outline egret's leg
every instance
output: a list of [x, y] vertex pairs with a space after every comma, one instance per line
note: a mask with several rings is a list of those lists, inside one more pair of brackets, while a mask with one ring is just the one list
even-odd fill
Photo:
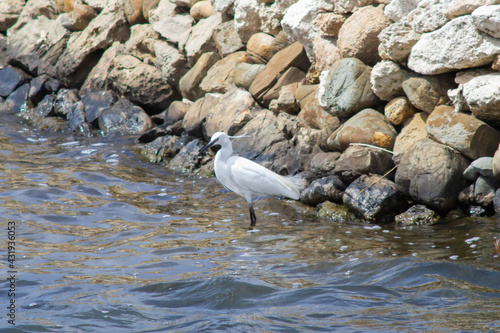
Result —
[[256, 217], [252, 203], [251, 202], [247, 205], [249, 206], [249, 209], [251, 224], [249, 225], [254, 226], [256, 225], [256, 219], [257, 221]]

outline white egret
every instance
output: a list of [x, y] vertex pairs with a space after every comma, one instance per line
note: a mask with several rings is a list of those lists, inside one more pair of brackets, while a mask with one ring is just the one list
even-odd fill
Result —
[[295, 200], [299, 199], [301, 191], [305, 188], [306, 184], [305, 180], [299, 176], [282, 176], [248, 159], [238, 156], [233, 155], [233, 150], [230, 138], [245, 137], [243, 136], [229, 136], [222, 132], [216, 132], [211, 138], [210, 142], [200, 150], [200, 154], [204, 153], [209, 147], [220, 144], [221, 148], [216, 154], [214, 161], [214, 169], [216, 177], [220, 183], [228, 189], [244, 197], [248, 203], [250, 215], [251, 226], [255, 226], [256, 222], [256, 217], [252, 203], [255, 198], [272, 196], [283, 197], [287, 197]]

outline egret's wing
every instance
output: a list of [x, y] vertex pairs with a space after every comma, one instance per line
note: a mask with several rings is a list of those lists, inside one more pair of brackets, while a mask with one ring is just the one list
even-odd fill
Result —
[[240, 188], [248, 193], [253, 197], [264, 196], [285, 196], [296, 200], [299, 198], [300, 194], [299, 190], [289, 181], [285, 178], [258, 164], [245, 158], [235, 156], [228, 159], [228, 165], [233, 182]]

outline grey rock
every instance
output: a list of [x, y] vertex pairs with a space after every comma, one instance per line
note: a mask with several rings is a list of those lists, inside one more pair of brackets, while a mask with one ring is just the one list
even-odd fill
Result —
[[375, 106], [379, 103], [379, 100], [372, 90], [370, 80], [371, 67], [364, 65], [360, 60], [353, 58], [347, 58], [336, 61], [328, 71], [323, 73], [320, 78], [320, 84], [318, 88], [318, 96], [319, 104], [328, 112], [334, 116], [346, 118], [365, 108]]
[[449, 211], [455, 208], [458, 194], [464, 186], [463, 172], [469, 163], [460, 153], [448, 147], [438, 143], [430, 139], [422, 139], [415, 143], [414, 146], [404, 153], [396, 173], [395, 180], [399, 187], [409, 196], [414, 200], [438, 211]]
[[30, 80], [32, 78], [22, 70], [18, 68], [10, 66], [8, 66], [0, 70], [0, 96], [5, 97], [9, 96], [15, 89], [24, 83]]
[[99, 128], [105, 136], [113, 135], [142, 134], [154, 126], [150, 117], [145, 113], [143, 109], [126, 100], [120, 100], [113, 105], [113, 106], [102, 111], [98, 118]]
[[302, 191], [299, 200], [304, 203], [310, 205], [314, 206], [323, 202], [327, 201], [341, 203], [342, 199], [343, 192], [346, 187], [344, 183], [336, 176], [329, 176], [327, 177], [321, 178], [314, 181], [307, 187]]
[[483, 157], [475, 160], [467, 167], [463, 174], [465, 179], [472, 180], [476, 180], [480, 176], [487, 178], [494, 179], [493, 172], [493, 157]]
[[395, 222], [404, 225], [425, 225], [434, 224], [439, 221], [440, 217], [436, 212], [428, 208], [424, 205], [413, 205], [405, 212], [400, 214], [395, 217]]
[[357, 216], [365, 220], [377, 223], [386, 223], [394, 221], [394, 217], [405, 210], [408, 204], [403, 194], [397, 191], [396, 184], [391, 181], [376, 175], [369, 176], [363, 175], [347, 187], [343, 196], [343, 203], [349, 207]]

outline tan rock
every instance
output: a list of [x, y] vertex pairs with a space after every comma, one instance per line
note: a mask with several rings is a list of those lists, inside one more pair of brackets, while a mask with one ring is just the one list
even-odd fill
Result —
[[500, 180], [500, 143], [499, 146], [496, 151], [493, 157], [492, 166], [493, 175], [494, 175], [496, 179]]
[[160, 0], [143, 0], [142, 11], [145, 20], [149, 21], [149, 14], [150, 10], [154, 10], [157, 7]]
[[296, 42], [295, 43], [276, 53], [267, 64], [263, 71], [259, 73], [249, 89], [253, 96], [261, 102], [263, 102], [264, 97], [270, 89], [274, 87], [276, 83], [285, 71], [292, 66], [307, 71], [310, 64], [303, 47], [300, 43]]
[[145, 23], [146, 21], [143, 15], [142, 6], [143, 8], [143, 1], [141, 0], [123, 0], [123, 9], [127, 18], [127, 21], [132, 25], [141, 23]]
[[204, 1], [199, 1], [193, 4], [193, 5], [190, 10], [190, 15], [197, 21], [201, 20], [199, 19], [207, 18], [216, 13], [210, 1], [206, 0], [202, 0]]
[[314, 20], [312, 24], [319, 27], [324, 35], [331, 36], [337, 36], [339, 32], [347, 17], [344, 15], [328, 12], [330, 13], [320, 13]]
[[265, 65], [261, 64], [252, 64], [245, 62], [240, 62], [236, 64], [233, 73], [233, 83], [237, 86], [248, 90], [258, 74], [264, 69]]
[[243, 51], [239, 51], [231, 54], [224, 58], [218, 61], [208, 70], [207, 74], [200, 84], [200, 88], [203, 93], [216, 92], [221, 93], [225, 93], [230, 85], [234, 83], [233, 79], [234, 75], [234, 71], [237, 64], [245, 60], [246, 53]]
[[429, 77], [415, 77], [405, 80], [402, 85], [405, 93], [411, 103], [418, 109], [430, 113], [439, 105], [443, 105], [449, 101], [446, 91], [442, 83], [437, 78], [428, 76]]
[[352, 14], [345, 22], [342, 26], [339, 33], [337, 45], [343, 57], [347, 58], [352, 57], [358, 58], [366, 64], [372, 66], [381, 59], [378, 53], [378, 49], [379, 41], [377, 36], [382, 30], [391, 24], [391, 21], [384, 15], [383, 6], [374, 7], [372, 6], [366, 6], [359, 9]]
[[217, 52], [208, 52], [201, 55], [198, 60], [192, 68], [180, 79], [179, 84], [179, 89], [183, 97], [188, 99], [194, 101], [203, 96], [203, 94], [200, 88], [200, 83], [205, 77], [208, 71], [220, 58]]
[[230, 54], [238, 51], [244, 49], [244, 46], [235, 29], [232, 21], [228, 21], [220, 24], [214, 29], [213, 36], [217, 50], [222, 58], [227, 56]]
[[397, 97], [392, 100], [385, 106], [384, 111], [386, 118], [394, 125], [400, 125], [408, 119], [412, 117], [416, 111], [415, 107], [409, 102], [408, 98], [404, 97]]
[[70, 13], [70, 22], [72, 26], [75, 30], [81, 31], [85, 29], [88, 25], [90, 21], [94, 19], [97, 15], [97, 13], [92, 7], [82, 4], [78, 4]]
[[271, 100], [279, 98], [280, 91], [283, 87], [292, 83], [296, 83], [304, 80], [307, 73], [296, 67], [290, 67], [281, 75], [276, 83], [262, 98], [263, 104], [268, 105], [271, 101]]
[[55, 4], [57, 9], [59, 13], [68, 13], [72, 11], [74, 7], [74, 0], [55, 0]]
[[414, 116], [406, 121], [401, 131], [397, 136], [394, 144], [393, 151], [393, 159], [396, 164], [400, 162], [402, 157], [406, 151], [410, 150], [416, 142], [427, 137], [427, 133], [425, 129], [426, 121], [428, 117], [428, 114], [424, 112], [420, 112], [415, 114]]
[[500, 133], [482, 121], [470, 115], [461, 113], [455, 113], [453, 107], [447, 106], [438, 106], [431, 114], [427, 120], [426, 125], [426, 130], [429, 135], [437, 141], [449, 146], [457, 150], [469, 158], [474, 159], [486, 156], [493, 156], [498, 147], [500, 140]]
[[265, 33], [260, 32], [251, 36], [247, 43], [246, 47], [249, 57], [253, 59], [255, 63], [259, 63], [266, 64], [276, 52], [276, 48], [275, 37]]
[[344, 151], [352, 143], [361, 143], [368, 144], [391, 150], [393, 148], [397, 133], [393, 126], [388, 122], [385, 116], [373, 109], [364, 109], [349, 119], [337, 130], [329, 137], [327, 144], [331, 150], [335, 150]]
[[445, 14], [448, 18], [452, 19], [456, 17], [470, 14], [476, 9], [482, 6], [492, 5], [500, 3], [500, 1], [496, 0], [459, 0], [449, 4]]

